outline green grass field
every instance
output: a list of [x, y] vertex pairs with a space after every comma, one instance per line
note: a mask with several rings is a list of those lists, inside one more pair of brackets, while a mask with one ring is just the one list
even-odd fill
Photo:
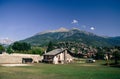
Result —
[[120, 68], [117, 68], [104, 66], [99, 63], [95, 63], [93, 64], [63, 64], [59, 65], [49, 64], [35, 64], [32, 66], [16, 67], [6, 67], [0, 66], [0, 79], [120, 79]]

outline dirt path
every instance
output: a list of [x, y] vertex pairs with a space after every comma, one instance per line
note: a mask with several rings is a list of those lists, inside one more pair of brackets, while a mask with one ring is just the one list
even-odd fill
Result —
[[32, 64], [0, 64], [0, 66], [12, 67], [17, 66], [32, 66]]

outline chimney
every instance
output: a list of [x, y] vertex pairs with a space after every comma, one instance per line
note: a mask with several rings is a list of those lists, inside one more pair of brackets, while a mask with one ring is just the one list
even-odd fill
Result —
[[60, 49], [63, 50], [63, 48]]
[[46, 49], [44, 53], [45, 55], [46, 53]]

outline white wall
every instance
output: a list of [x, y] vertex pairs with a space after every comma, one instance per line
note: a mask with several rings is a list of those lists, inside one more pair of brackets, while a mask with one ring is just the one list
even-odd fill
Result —
[[73, 60], [72, 56], [68, 53], [67, 54], [67, 50], [64, 51], [66, 52], [63, 52], [55, 56], [54, 55], [53, 62], [54, 64], [58, 64], [59, 62], [58, 61], [60, 55], [61, 64], [66, 63], [70, 63], [72, 60], [73, 62]]
[[40, 56], [38, 55], [24, 54], [14, 54], [16, 53], [12, 54], [2, 53], [4, 54], [0, 54], [0, 63], [22, 63], [22, 58], [32, 58], [33, 60], [33, 62], [40, 62], [38, 61], [42, 60]]

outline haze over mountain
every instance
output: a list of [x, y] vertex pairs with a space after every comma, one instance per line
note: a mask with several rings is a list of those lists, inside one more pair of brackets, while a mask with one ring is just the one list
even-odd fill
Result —
[[39, 45], [44, 46], [48, 44], [50, 40], [51, 41], [54, 43], [64, 42], [68, 42], [68, 41], [77, 43], [80, 42], [78, 43], [83, 43], [87, 45], [98, 46], [120, 46], [120, 37], [107, 37], [99, 36], [93, 33], [88, 32], [78, 29], [79, 28], [67, 29], [62, 27], [62, 28], [55, 30], [42, 32], [38, 33], [31, 37], [24, 39], [26, 40], [21, 40], [21, 41], [29, 43], [33, 45]]
[[14, 42], [14, 41], [7, 38], [4, 38], [0, 39], [0, 44], [10, 45], [10, 44]]

